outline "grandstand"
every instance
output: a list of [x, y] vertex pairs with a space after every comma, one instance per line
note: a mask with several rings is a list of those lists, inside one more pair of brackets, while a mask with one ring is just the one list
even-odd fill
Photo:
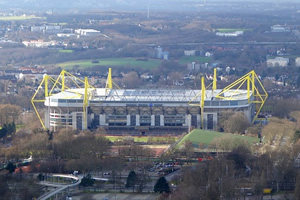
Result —
[[[44, 78], [32, 99], [32, 103], [44, 129], [48, 129], [55, 131], [61, 128], [70, 128], [76, 130], [84, 130], [90, 128], [102, 127], [106, 129], [110, 132], [119, 133], [129, 132], [139, 134], [145, 134], [166, 131], [177, 133], [185, 132], [193, 128], [197, 128], [213, 130], [217, 129], [218, 116], [220, 112], [230, 110], [243, 112], [250, 122], [256, 120], [257, 116], [267, 97], [267, 94], [254, 71], [250, 72], [227, 87], [222, 89], [217, 89], [216, 78], [216, 69], [215, 71], [214, 80], [209, 86], [205, 86], [204, 78], [202, 78], [202, 86], [201, 90], [181, 89], [121, 89], [114, 84], [111, 78], [111, 68], [108, 74], [107, 84], [105, 88], [95, 88], [89, 85], [87, 77], [84, 81], [63, 70], [56, 80], [46, 74]], [[43, 102], [46, 107], [44, 120], [43, 121], [34, 105], [39, 102]], [[38, 92], [43, 92], [43, 99], [37, 99]], [[67, 87], [68, 82], [71, 86]]]

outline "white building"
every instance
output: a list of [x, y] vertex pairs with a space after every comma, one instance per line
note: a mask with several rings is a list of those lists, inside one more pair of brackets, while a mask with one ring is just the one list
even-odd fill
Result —
[[185, 56], [195, 56], [196, 52], [196, 50], [185, 50], [184, 53]]
[[216, 32], [217, 37], [218, 36], [227, 37], [236, 37], [242, 35], [243, 35], [244, 32], [242, 31], [237, 31], [233, 32]]
[[275, 25], [271, 26], [271, 32], [278, 33], [289, 32], [290, 30], [285, 27], [281, 25]]
[[298, 68], [300, 65], [300, 57], [297, 57], [295, 60], [295, 64]]
[[101, 32], [97, 30], [91, 29], [77, 29], [76, 28], [75, 33], [82, 36], [96, 36], [101, 34]]
[[289, 63], [289, 58], [280, 57], [276, 57], [272, 59], [267, 59], [267, 66], [270, 67], [287, 67]]

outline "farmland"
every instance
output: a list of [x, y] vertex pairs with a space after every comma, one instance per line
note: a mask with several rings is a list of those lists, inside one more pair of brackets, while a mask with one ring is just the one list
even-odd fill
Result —
[[46, 19], [45, 17], [41, 17], [31, 16], [33, 15], [27, 16], [24, 15], [20, 16], [0, 16], [0, 21], [19, 21], [23, 20], [38, 19]]
[[99, 66], [99, 67], [103, 66], [110, 67], [116, 66], [123, 67], [139, 67], [145, 69], [151, 69], [155, 68], [159, 66], [161, 62], [161, 60], [153, 59], [148, 59], [128, 58], [102, 58], [104, 59], [88, 60], [80, 60], [67, 62], [56, 64], [59, 66], [65, 69], [69, 70], [76, 66], [80, 69], [84, 69]]

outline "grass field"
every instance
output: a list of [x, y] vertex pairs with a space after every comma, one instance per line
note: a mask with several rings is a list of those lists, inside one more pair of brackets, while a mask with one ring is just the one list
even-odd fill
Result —
[[44, 17], [28, 16], [0, 16], [0, 21], [19, 21], [23, 20], [38, 19], [47, 19]]
[[232, 136], [232, 138], [237, 138], [242, 139], [246, 141], [250, 144], [252, 144], [260, 141], [259, 140], [259, 139], [255, 137], [252, 137], [239, 135], [227, 133], [223, 133], [214, 131], [210, 131], [206, 130], [195, 129], [181, 139], [177, 145], [177, 147], [181, 147], [187, 140], [192, 142], [194, 146], [199, 146], [200, 143], [202, 143], [206, 145], [209, 145], [214, 139], [215, 138], [224, 136], [226, 134]]
[[207, 63], [211, 61], [211, 58], [209, 57], [192, 56], [191, 56], [184, 56], [186, 57], [182, 57], [179, 61], [180, 64], [185, 64], [193, 62], [202, 63]]
[[218, 31], [216, 32], [230, 33], [230, 32], [241, 31], [252, 31], [252, 29], [245, 29], [239, 28], [241, 29], [237, 28], [235, 29], [233, 28], [219, 28], [214, 30]]
[[60, 53], [73, 53], [73, 50], [64, 49], [60, 49], [59, 52]]
[[[155, 142], [170, 141], [170, 137], [171, 139], [173, 138], [175, 142], [178, 138], [179, 137], [166, 136], [165, 138], [164, 136], [160, 137], [156, 137], [142, 136], [129, 136], [134, 138], [134, 142], [143, 143], [147, 143], [150, 137], [151, 139], [151, 140]], [[104, 136], [112, 142], [122, 141], [124, 137], [127, 137], [125, 136]]]
[[[146, 69], [152, 69], [157, 67], [161, 64], [161, 60], [153, 59], [148, 59], [147, 61], [139, 60], [135, 58], [102, 58], [104, 59], [88, 60], [80, 60], [68, 62], [61, 63], [57, 64], [59, 66], [63, 68], [68, 70], [73, 68], [75, 65], [79, 66], [79, 69], [84, 69], [96, 66], [105, 66], [109, 67], [113, 66], [132, 67], [138, 67]], [[93, 62], [98, 61], [98, 64]]]

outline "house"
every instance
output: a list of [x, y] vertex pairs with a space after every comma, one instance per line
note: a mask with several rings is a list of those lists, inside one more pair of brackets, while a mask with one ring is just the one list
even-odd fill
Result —
[[216, 32], [216, 36], [229, 37], [236, 37], [242, 35], [243, 35], [244, 32], [242, 31], [236, 31], [234, 32]]
[[196, 54], [196, 50], [185, 50], [184, 53], [185, 56], [195, 56]]
[[205, 55], [205, 57], [211, 57], [212, 55], [212, 53], [208, 52], [206, 52]]
[[190, 63], [188, 63], [187, 66], [188, 70], [193, 71], [199, 71], [201, 67], [202, 66], [198, 63], [194, 62]]
[[295, 60], [295, 64], [298, 68], [300, 65], [300, 57], [297, 57]]
[[169, 52], [165, 51], [163, 51], [163, 50], [159, 45], [156, 49], [155, 47], [156, 53], [156, 55], [158, 59], [161, 59], [168, 60], [169, 56]]
[[276, 58], [268, 59], [267, 60], [267, 66], [270, 67], [287, 67], [289, 63], [289, 58], [279, 57], [274, 57]]
[[287, 28], [281, 25], [275, 25], [271, 26], [271, 32], [278, 33], [290, 32], [291, 31]]

